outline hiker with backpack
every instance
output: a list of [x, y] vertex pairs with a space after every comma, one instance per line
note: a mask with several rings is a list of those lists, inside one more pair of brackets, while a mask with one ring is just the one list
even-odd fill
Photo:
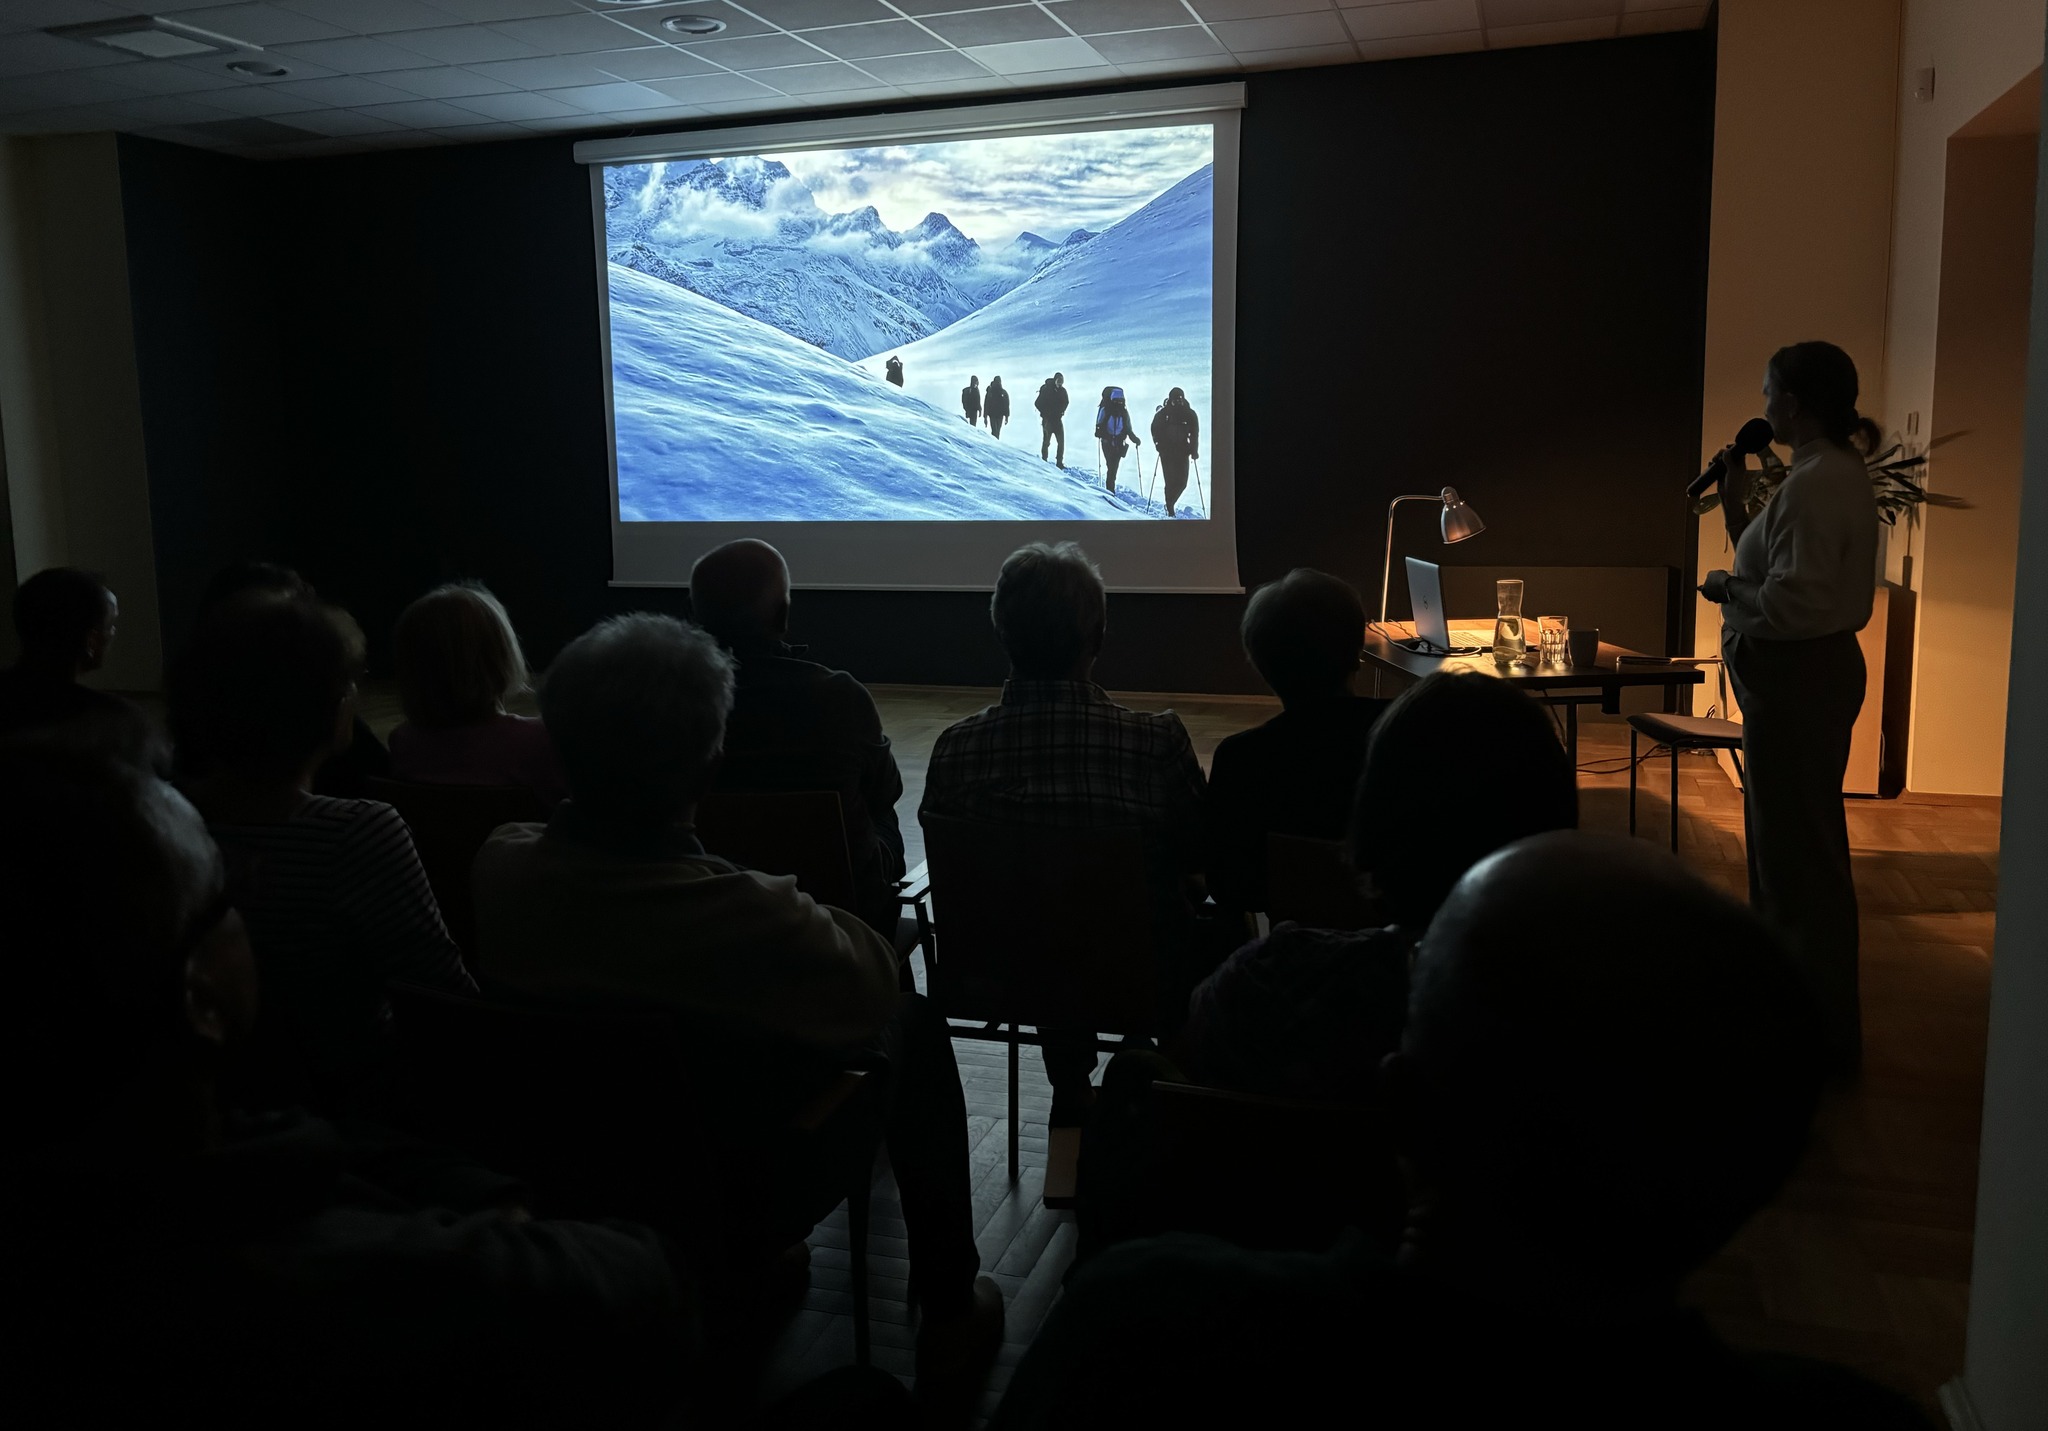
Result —
[[885, 377], [888, 382], [900, 388], [904, 387], [904, 366], [900, 356], [892, 356], [885, 362]]
[[1174, 387], [1155, 413], [1150, 425], [1156, 457], [1163, 480], [1166, 511], [1169, 517], [1174, 514], [1179, 498], [1188, 484], [1190, 459], [1199, 458], [1199, 418], [1187, 401], [1182, 387]]
[[1094, 436], [1099, 440], [1107, 468], [1106, 489], [1113, 493], [1116, 489], [1117, 470], [1124, 455], [1126, 443], [1143, 445], [1133, 430], [1122, 387], [1111, 385], [1103, 389], [1095, 423]]
[[1002, 426], [1010, 415], [1010, 401], [1008, 391], [1003, 387], [1001, 376], [993, 376], [983, 398], [983, 412], [992, 436], [999, 440]]
[[981, 411], [981, 395], [978, 374], [970, 377], [970, 383], [962, 389], [960, 397], [965, 421], [972, 427], [979, 426]]
[[1063, 417], [1069, 403], [1069, 396], [1064, 388], [1063, 374], [1056, 372], [1039, 389], [1033, 405], [1040, 415], [1042, 428], [1041, 461], [1046, 458], [1049, 446], [1057, 439], [1057, 466], [1064, 468], [1064, 453], [1065, 441]]

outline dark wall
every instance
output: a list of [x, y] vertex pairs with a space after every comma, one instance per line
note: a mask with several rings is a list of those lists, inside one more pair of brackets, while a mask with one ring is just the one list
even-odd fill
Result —
[[[1238, 562], [1248, 587], [1303, 563], [1343, 574], [1376, 600], [1385, 506], [1394, 493], [1457, 485], [1489, 523], [1485, 535], [1458, 549], [1435, 545], [1429, 508], [1403, 509], [1402, 550], [1491, 565], [1687, 567], [1691, 526], [1678, 491], [1698, 456], [1712, 94], [1710, 39], [1694, 34], [1250, 76], [1243, 132], [1238, 303]], [[503, 595], [540, 660], [602, 613], [635, 607], [686, 610], [682, 592], [609, 589], [608, 491], [589, 180], [562, 139], [270, 164], [236, 163], [140, 141], [124, 146], [138, 343], [170, 629], [209, 567], [252, 550], [296, 563], [380, 638], [406, 600], [437, 579], [479, 575]], [[1001, 677], [981, 595], [805, 591], [797, 600], [797, 636], [871, 681], [988, 682]], [[1256, 690], [1235, 643], [1240, 597], [1118, 596], [1100, 674], [1106, 685], [1140, 690]]]

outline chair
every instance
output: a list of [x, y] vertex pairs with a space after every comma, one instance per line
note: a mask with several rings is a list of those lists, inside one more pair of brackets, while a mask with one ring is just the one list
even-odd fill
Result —
[[364, 781], [364, 797], [391, 804], [405, 821], [448, 930], [472, 967], [476, 959], [476, 929], [470, 871], [476, 856], [492, 832], [503, 824], [543, 821], [547, 814], [538, 794], [525, 786], [475, 786], [426, 784], [371, 777]]
[[1629, 831], [1632, 836], [1637, 830], [1638, 738], [1645, 735], [1669, 748], [1671, 785], [1670, 806], [1672, 852], [1679, 851], [1679, 756], [1683, 750], [1724, 749], [1731, 752], [1739, 778], [1743, 778], [1741, 755], [1744, 727], [1739, 723], [1716, 718], [1660, 713], [1642, 713], [1627, 717], [1631, 730], [1629, 778]]
[[1043, 1044], [1040, 1035], [1022, 1033], [1022, 1026], [1146, 1035], [1156, 1026], [1159, 977], [1157, 915], [1143, 837], [1135, 828], [1072, 829], [976, 822], [925, 814], [923, 821], [933, 889], [940, 904], [937, 946], [942, 956], [930, 965], [930, 997], [945, 1017], [983, 1025], [955, 1033], [1008, 1044], [1008, 1172], [1016, 1181], [1019, 1132], [1019, 1049], [1023, 1043]]
[[1361, 890], [1344, 843], [1269, 832], [1266, 838], [1266, 911], [1272, 924], [1290, 920], [1305, 927], [1356, 930], [1385, 924]]
[[[586, 1218], [622, 1217], [650, 1224], [690, 1249], [693, 1264], [728, 1282], [802, 1238], [842, 1200], [848, 1203], [857, 1360], [869, 1362], [867, 1236], [874, 1155], [882, 1134], [874, 1080], [887, 1077], [886, 1067], [848, 1072], [727, 1031], [699, 1027], [667, 1011], [619, 1003], [565, 1006], [457, 996], [397, 982], [389, 990], [400, 1066], [420, 1131], [526, 1183], [550, 1214]], [[708, 1069], [743, 1071], [716, 1081], [758, 1095], [743, 1101], [713, 1091]], [[799, 1200], [790, 1189], [805, 1186], [831, 1190]]]

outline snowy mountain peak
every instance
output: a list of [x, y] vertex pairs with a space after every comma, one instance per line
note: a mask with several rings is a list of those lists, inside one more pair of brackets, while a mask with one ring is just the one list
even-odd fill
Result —
[[1097, 236], [1095, 232], [1080, 228], [1076, 228], [1065, 239], [1062, 244], [1063, 247], [1075, 247]]
[[703, 161], [687, 165], [671, 165], [661, 178], [665, 189], [689, 189], [713, 194], [729, 203], [756, 210], [767, 208], [771, 191], [778, 185], [792, 179], [791, 171], [781, 161], [753, 156]]
[[906, 238], [931, 239], [958, 238], [969, 243], [973, 242], [944, 215], [936, 212], [929, 212], [914, 226], [905, 232]]

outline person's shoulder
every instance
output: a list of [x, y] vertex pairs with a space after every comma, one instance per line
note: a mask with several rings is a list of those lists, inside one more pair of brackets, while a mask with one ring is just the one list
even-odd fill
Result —
[[369, 799], [336, 797], [313, 794], [306, 797], [290, 816], [290, 824], [339, 832], [386, 829], [394, 825], [404, 829], [403, 819], [389, 803]]

